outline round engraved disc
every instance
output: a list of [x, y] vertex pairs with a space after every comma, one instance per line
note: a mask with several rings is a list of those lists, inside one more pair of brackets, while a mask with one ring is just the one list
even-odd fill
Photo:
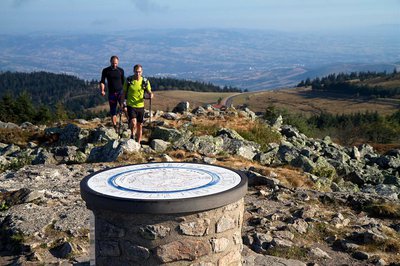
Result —
[[81, 183], [81, 194], [89, 208], [119, 209], [123, 211], [135, 212], [156, 213], [186, 212], [216, 208], [240, 199], [247, 192], [247, 179], [239, 172], [226, 168], [212, 165], [192, 163], [172, 163], [154, 163], [130, 165], [100, 171], [84, 178]]

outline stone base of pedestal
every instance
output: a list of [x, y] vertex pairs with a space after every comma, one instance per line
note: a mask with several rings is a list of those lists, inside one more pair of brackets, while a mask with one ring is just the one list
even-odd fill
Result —
[[241, 265], [241, 255], [242, 245], [241, 232], [244, 208], [243, 198], [236, 202], [222, 207], [206, 211], [176, 214], [149, 214], [125, 213], [107, 210], [93, 210], [95, 218], [95, 235], [96, 265], [100, 266], [105, 265], [109, 266], [138, 265], [195, 265], [200, 266]]

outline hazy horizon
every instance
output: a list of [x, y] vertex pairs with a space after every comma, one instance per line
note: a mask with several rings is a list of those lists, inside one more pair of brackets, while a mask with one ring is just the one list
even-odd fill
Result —
[[329, 32], [356, 31], [363, 28], [382, 27], [389, 25], [398, 25], [396, 33], [400, 32], [400, 0], [307, 0], [300, 2], [293, 0], [268, 1], [258, 0], [245, 1], [239, 0], [222, 0], [218, 1], [210, 0], [196, 1], [172, 0], [167, 2], [160, 0], [121, 0], [117, 2], [102, 0], [89, 0], [85, 1], [73, 0], [3, 0], [0, 12], [0, 34], [53, 33], [114, 33], [147, 29], [159, 30], [166, 29], [202, 29], [207, 28], [230, 29], [248, 29], [271, 30], [290, 32]]
[[120, 56], [120, 64], [130, 74], [132, 64], [140, 63], [145, 66], [146, 75], [169, 76], [211, 82], [221, 85], [230, 85], [253, 89], [292, 85], [306, 76], [312, 77], [333, 72], [396, 68], [400, 63], [400, 0], [305, 0], [300, 2], [295, 0], [219, 0], [188, 1], [182, 0], [122, 0], [113, 2], [108, 0], [3, 0], [0, 12], [0, 70], [23, 71], [38, 71], [42, 70], [59, 73], [69, 73], [85, 79], [98, 78], [101, 68], [107, 65], [111, 55], [116, 54]]

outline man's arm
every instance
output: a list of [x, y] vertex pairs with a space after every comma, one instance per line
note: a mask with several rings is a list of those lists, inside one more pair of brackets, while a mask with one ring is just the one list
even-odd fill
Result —
[[104, 96], [105, 96], [105, 84], [101, 82], [99, 84], [99, 88], [101, 91], [101, 95]]
[[150, 98], [153, 98], [154, 96], [154, 94], [152, 93], [150, 81], [147, 80], [147, 88], [146, 88], [148, 95], [149, 93]]
[[101, 95], [104, 96], [105, 96], [105, 84], [106, 72], [104, 68], [102, 71], [101, 79], [99, 84], [99, 88], [101, 91]]
[[123, 86], [125, 82], [125, 80], [124, 71], [121, 67], [120, 71], [121, 75], [121, 80]]
[[123, 105], [124, 110], [126, 107], [127, 93], [128, 89], [128, 85], [126, 81], [125, 81], [123, 85], [123, 91], [121, 95], [121, 102]]

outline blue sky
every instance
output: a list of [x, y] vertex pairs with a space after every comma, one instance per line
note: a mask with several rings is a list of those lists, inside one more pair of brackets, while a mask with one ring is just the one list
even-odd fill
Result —
[[87, 33], [122, 32], [128, 30], [178, 28], [241, 28], [292, 31], [332, 31], [365, 27], [400, 24], [400, 0], [251, 0], [160, 0], [120, 0], [116, 1], [108, 0], [1, 0], [0, 19], [0, 34], [7, 33], [56, 32]]

